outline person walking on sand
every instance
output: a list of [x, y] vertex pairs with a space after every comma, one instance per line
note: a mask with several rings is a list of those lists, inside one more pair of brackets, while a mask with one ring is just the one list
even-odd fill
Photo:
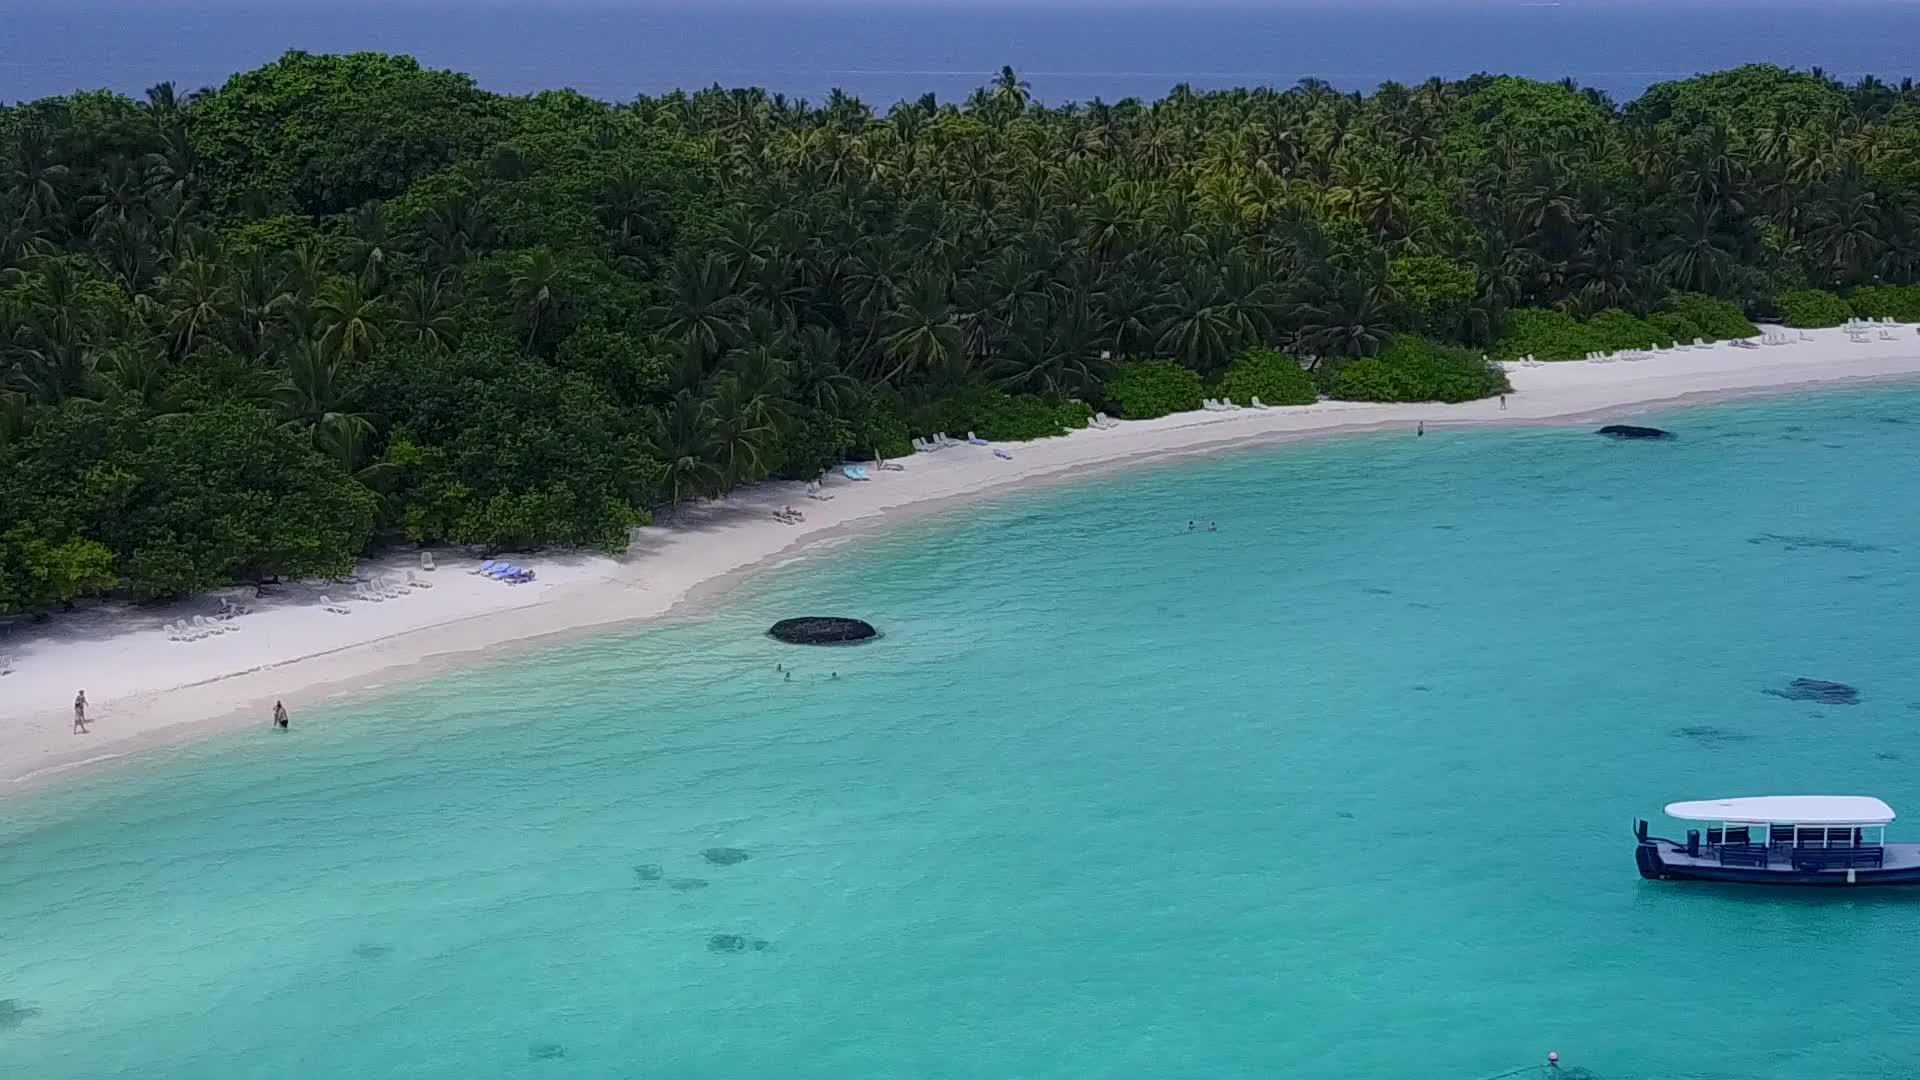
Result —
[[87, 703], [84, 690], [79, 690], [76, 695], [73, 706], [73, 733], [82, 734], [88, 733], [86, 725], [87, 721], [86, 714]]
[[289, 715], [282, 701], [276, 701], [272, 716], [272, 723], [279, 731], [287, 731], [289, 727]]
[[1501, 394], [1499, 397], [1499, 407], [1500, 411], [1505, 411], [1507, 407], [1505, 394]]

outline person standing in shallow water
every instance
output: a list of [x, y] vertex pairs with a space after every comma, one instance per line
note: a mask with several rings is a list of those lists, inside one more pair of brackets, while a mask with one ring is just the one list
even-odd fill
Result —
[[87, 703], [84, 690], [79, 690], [76, 695], [73, 706], [73, 733], [83, 734], [88, 733], [86, 725], [87, 721], [86, 714]]
[[273, 726], [282, 731], [289, 730], [289, 715], [283, 703], [276, 700], [272, 718]]
[[1424, 420], [1417, 422], [1417, 429], [1416, 433], [1417, 437], [1424, 437]]

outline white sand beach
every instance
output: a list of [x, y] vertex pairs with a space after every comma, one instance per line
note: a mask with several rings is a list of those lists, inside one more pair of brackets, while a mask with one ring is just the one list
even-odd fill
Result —
[[[274, 700], [284, 700], [296, 722], [331, 696], [384, 684], [429, 658], [484, 653], [524, 640], [661, 616], [702, 586], [723, 587], [735, 574], [846, 527], [882, 523], [912, 508], [1046, 478], [1267, 440], [1401, 428], [1590, 421], [1618, 418], [1657, 404], [1739, 396], [1818, 384], [1920, 377], [1920, 336], [1904, 325], [1889, 339], [1854, 343], [1839, 329], [1813, 332], [1810, 340], [1746, 350], [1727, 345], [1660, 353], [1638, 362], [1563, 363], [1513, 368], [1505, 410], [1497, 403], [1382, 405], [1330, 402], [1305, 407], [1189, 413], [1023, 444], [1002, 444], [1010, 460], [977, 445], [912, 456], [903, 472], [871, 468], [867, 483], [830, 474], [826, 501], [809, 499], [799, 484], [765, 484], [720, 502], [682, 509], [676, 521], [641, 529], [623, 557], [557, 552], [506, 557], [539, 573], [532, 584], [510, 585], [470, 573], [480, 560], [437, 550], [438, 569], [420, 573], [415, 556], [398, 556], [361, 567], [361, 576], [414, 574], [431, 588], [400, 586], [380, 601], [354, 599], [354, 584], [290, 584], [259, 600], [247, 589], [229, 593], [253, 612], [221, 623], [229, 631], [190, 641], [170, 641], [165, 624], [215, 613], [218, 598], [204, 597], [163, 608], [98, 604], [36, 624], [19, 622], [0, 644], [13, 670], [0, 678], [0, 792], [17, 791], [189, 735], [250, 727], [265, 729]], [[91, 704], [89, 734], [71, 733], [71, 701], [84, 688]], [[776, 522], [770, 512], [786, 504], [804, 511], [803, 524]]]

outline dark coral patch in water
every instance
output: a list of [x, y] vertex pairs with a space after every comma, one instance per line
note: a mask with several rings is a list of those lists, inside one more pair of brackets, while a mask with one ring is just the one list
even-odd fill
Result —
[[376, 943], [362, 943], [355, 946], [354, 955], [361, 959], [377, 959], [390, 955], [393, 951], [392, 946]]
[[1781, 546], [1790, 551], [1823, 549], [1857, 553], [1868, 553], [1883, 550], [1878, 546], [1845, 538], [1823, 537], [1807, 535], [1790, 535], [1763, 533], [1748, 540], [1749, 544]]
[[841, 644], [870, 640], [879, 633], [872, 625], [857, 619], [841, 617], [811, 616], [785, 619], [775, 623], [768, 631], [769, 635], [785, 643], [814, 645]]
[[565, 1047], [561, 1044], [553, 1042], [532, 1043], [527, 1050], [531, 1060], [549, 1060], [562, 1059], [566, 1057]]
[[658, 864], [641, 864], [633, 867], [633, 872], [637, 881], [649, 883], [661, 881], [664, 876], [664, 871], [662, 866]]
[[1374, 587], [1364, 587], [1361, 592], [1372, 595], [1382, 595], [1380, 596], [1392, 595], [1392, 590], [1386, 588]]
[[726, 847], [715, 847], [703, 850], [701, 854], [706, 861], [714, 865], [727, 866], [734, 865], [746, 861], [750, 858], [749, 853], [741, 849]]
[[1900, 760], [1900, 756], [1897, 752], [1889, 751], [1882, 751], [1875, 754], [1877, 760], [1894, 761]]
[[1850, 705], [1858, 704], [1860, 698], [1857, 689], [1845, 684], [1806, 678], [1796, 678], [1785, 688], [1770, 688], [1763, 690], [1766, 694], [1789, 700], [1814, 702], [1823, 704]]
[[1674, 438], [1673, 433], [1662, 429], [1634, 425], [1614, 424], [1599, 428], [1597, 434], [1621, 440], [1659, 440]]
[[668, 887], [677, 891], [693, 891], [707, 888], [710, 883], [703, 879], [685, 878], [667, 880]]
[[1679, 728], [1669, 733], [1675, 737], [1689, 739], [1704, 746], [1715, 746], [1751, 739], [1750, 735], [1709, 725], [1694, 725]]
[[0, 999], [0, 1031], [8, 1030], [19, 1026], [32, 1017], [39, 1015], [41, 1010], [18, 1000], [18, 999]]
[[708, 949], [713, 952], [720, 953], [737, 953], [746, 951], [748, 947], [748, 939], [742, 935], [732, 934], [714, 934], [708, 940]]

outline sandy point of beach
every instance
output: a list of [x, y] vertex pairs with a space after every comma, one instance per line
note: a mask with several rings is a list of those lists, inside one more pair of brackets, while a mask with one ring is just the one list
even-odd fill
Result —
[[[23, 790], [188, 734], [267, 726], [275, 700], [284, 701], [296, 719], [340, 691], [367, 687], [432, 658], [479, 655], [527, 640], [663, 615], [691, 594], [830, 532], [907, 516], [904, 511], [1012, 485], [1269, 440], [1428, 426], [1532, 424], [1623, 416], [1656, 404], [1773, 392], [1816, 384], [1920, 377], [1920, 336], [1910, 325], [1857, 344], [1839, 330], [1816, 331], [1789, 344], [1741, 350], [1728, 344], [1658, 353], [1640, 361], [1509, 366], [1513, 392], [1505, 397], [1456, 405], [1328, 402], [1299, 407], [1189, 413], [1003, 447], [1009, 458], [975, 445], [913, 455], [900, 471], [868, 468], [865, 482], [830, 472], [820, 499], [796, 484], [768, 483], [682, 511], [636, 533], [625, 554], [541, 553], [505, 556], [538, 574], [530, 584], [511, 585], [476, 574], [481, 560], [436, 550], [437, 569], [425, 572], [412, 554], [367, 562], [356, 576], [387, 579], [383, 595], [362, 597], [355, 582], [289, 583], [256, 598], [250, 588], [223, 594], [253, 610], [192, 641], [170, 640], [167, 624], [217, 614], [218, 595], [155, 608], [103, 602], [38, 623], [15, 621], [0, 645], [13, 670], [0, 678], [0, 793]], [[71, 732], [71, 702], [83, 688], [90, 702], [88, 734]], [[789, 505], [802, 512], [800, 523], [777, 521], [772, 512]]]

